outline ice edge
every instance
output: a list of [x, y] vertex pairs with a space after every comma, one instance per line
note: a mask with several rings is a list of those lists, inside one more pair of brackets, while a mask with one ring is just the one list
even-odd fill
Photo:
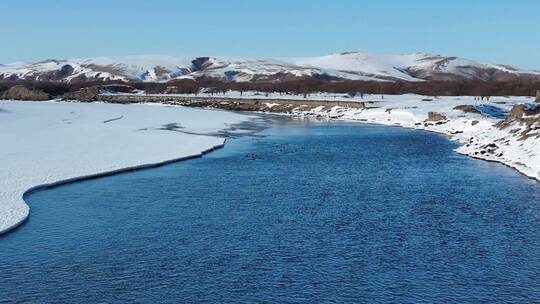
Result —
[[0, 237], [3, 237], [26, 222], [30, 215], [30, 208], [24, 199], [33, 192], [45, 189], [86, 180], [89, 180], [128, 172], [141, 170], [158, 167], [168, 164], [202, 157], [211, 152], [224, 147], [226, 142], [225, 138], [222, 143], [202, 151], [200, 153], [171, 159], [154, 163], [148, 163], [135, 166], [126, 167], [119, 169], [108, 171], [66, 179], [44, 184], [37, 185], [28, 189], [23, 193], [21, 198], [26, 206], [26, 211], [23, 217], [12, 225], [4, 229], [0, 230]]

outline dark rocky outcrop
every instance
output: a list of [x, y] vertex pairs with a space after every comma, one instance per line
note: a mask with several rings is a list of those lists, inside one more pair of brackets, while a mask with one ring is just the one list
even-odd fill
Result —
[[100, 93], [100, 86], [92, 86], [90, 87], [81, 88], [81, 89], [77, 91], [67, 93], [62, 96], [62, 100], [75, 100], [83, 102], [88, 102], [97, 101]]
[[520, 131], [519, 135], [521, 139], [525, 139], [532, 136], [540, 137], [539, 127], [540, 123], [540, 105], [532, 104], [520, 104], [514, 106], [505, 120], [503, 120], [496, 124], [497, 128], [503, 129], [507, 128], [512, 125], [517, 125], [524, 126], [524, 128], [515, 129], [516, 132]]
[[82, 88], [77, 91], [65, 93], [62, 97], [62, 100], [75, 100], [83, 102], [89, 102], [96, 101], [100, 100], [100, 94], [107, 93], [131, 93], [135, 90], [132, 86], [119, 84], [113, 84], [111, 85], [98, 85], [87, 87]]
[[446, 121], [447, 119], [447, 117], [443, 114], [436, 112], [428, 112], [428, 117], [426, 120], [426, 122], [435, 122]]
[[197, 72], [202, 71], [212, 65], [212, 64], [210, 61], [210, 57], [198, 57], [193, 60], [192, 63], [191, 71], [193, 72]]
[[475, 106], [471, 105], [459, 105], [453, 108], [455, 110], [459, 110], [465, 113], [468, 113], [481, 114], [481, 112], [477, 110]]
[[16, 85], [3, 92], [0, 93], [0, 99], [8, 100], [24, 100], [39, 101], [50, 100], [51, 96], [45, 92], [41, 90], [33, 89], [20, 85]]
[[67, 64], [63, 65], [60, 69], [47, 72], [44, 72], [39, 78], [40, 81], [62, 81], [67, 77], [72, 75], [74, 71], [74, 69], [71, 65]]
[[350, 108], [361, 109], [365, 108], [365, 104], [361, 102], [325, 101], [299, 100], [271, 99], [244, 99], [221, 97], [189, 97], [169, 95], [103, 95], [98, 94], [92, 97], [100, 101], [111, 103], [127, 104], [134, 103], [156, 103], [185, 106], [190, 107], [213, 108], [234, 111], [254, 111], [276, 113], [291, 113], [295, 110], [299, 110], [308, 111], [318, 107], [325, 109], [330, 109], [335, 106], [346, 108]]
[[535, 116], [539, 114], [540, 114], [540, 108], [539, 106], [535, 106], [524, 104], [521, 104], [513, 106], [506, 120], [517, 121], [524, 121], [528, 118], [525, 116]]

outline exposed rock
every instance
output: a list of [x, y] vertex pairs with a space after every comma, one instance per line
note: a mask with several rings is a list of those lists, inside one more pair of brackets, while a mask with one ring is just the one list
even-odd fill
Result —
[[84, 68], [87, 68], [92, 70], [96, 72], [100, 72], [100, 74], [97, 74], [92, 77], [87, 77], [85, 76], [86, 79], [91, 79], [96, 80], [98, 79], [109, 80], [113, 79], [109, 76], [102, 76], [105, 75], [113, 75], [119, 77], [124, 77], [129, 78], [129, 75], [125, 75], [125, 73], [124, 69], [115, 65], [100, 65], [92, 63], [88, 64], [84, 64], [80, 65]]
[[277, 99], [260, 99], [217, 97], [192, 97], [169, 95], [124, 95], [120, 94], [116, 95], [103, 95], [97, 94], [94, 98], [97, 100], [112, 103], [128, 104], [131, 103], [158, 103], [194, 107], [213, 108], [234, 111], [257, 111], [275, 113], [292, 113], [296, 110], [308, 111], [317, 108], [328, 110], [334, 107], [361, 109], [365, 109], [365, 104], [361, 102], [329, 101], [301, 100]]
[[540, 103], [540, 90], [537, 90], [536, 93], [536, 103]]
[[192, 60], [192, 64], [191, 71], [195, 72], [204, 70], [206, 68], [212, 65], [212, 64], [210, 61], [210, 57], [199, 57]]
[[540, 125], [540, 105], [532, 104], [522, 104], [518, 105], [514, 105], [507, 118], [503, 120], [496, 124], [497, 128], [503, 129], [508, 127], [512, 125], [519, 125], [522, 127], [509, 131], [515, 133], [519, 132], [521, 139], [525, 139], [529, 137], [534, 136], [540, 137], [537, 126]]
[[98, 96], [100, 93], [100, 87], [98, 86], [93, 86], [91, 87], [83, 88], [77, 91], [73, 92], [69, 92], [65, 94], [62, 96], [62, 100], [75, 100], [83, 102], [89, 102], [96, 101], [98, 100]]
[[428, 112], [428, 117], [426, 120], [426, 121], [430, 121], [434, 122], [443, 121], [447, 120], [447, 117], [443, 114], [436, 112]]
[[172, 72], [168, 69], [159, 65], [154, 68], [154, 72], [156, 76], [162, 78], [160, 77], [166, 76], [166, 75], [171, 73]]
[[39, 78], [40, 81], [61, 81], [72, 75], [74, 71], [74, 69], [71, 65], [67, 64], [63, 65], [60, 69], [47, 72], [44, 72]]
[[466, 113], [470, 113], [481, 114], [481, 112], [477, 110], [475, 106], [473, 105], [458, 105], [453, 108], [454, 110], [458, 110], [462, 111]]
[[132, 86], [120, 84], [113, 84], [111, 85], [106, 85], [86, 87], [74, 92], [70, 92], [66, 93], [62, 96], [62, 100], [75, 100], [83, 102], [89, 102], [96, 101], [100, 100], [99, 95], [106, 93], [133, 93], [135, 89]]
[[517, 105], [514, 105], [505, 121], [510, 122], [525, 122], [531, 119], [531, 117], [536, 116], [540, 114], [540, 106], [535, 106], [533, 107], [529, 105], [525, 104], [521, 104]]
[[27, 88], [21, 85], [16, 85], [1, 93], [0, 94], [0, 99], [19, 100], [30, 100], [37, 101], [50, 100], [51, 96], [43, 91], [42, 90], [32, 89]]

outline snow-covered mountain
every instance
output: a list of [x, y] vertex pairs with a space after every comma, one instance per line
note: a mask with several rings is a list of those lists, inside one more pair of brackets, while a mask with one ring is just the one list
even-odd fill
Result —
[[417, 53], [400, 55], [372, 54], [353, 52], [349, 52], [319, 57], [262, 59], [233, 57], [195, 57], [160, 55], [101, 57], [83, 59], [49, 60], [32, 63], [22, 63], [0, 64], [0, 79], [18, 79], [69, 82], [92, 80], [113, 80], [155, 82], [164, 82], [175, 79], [213, 79], [242, 82], [247, 81], [280, 81], [304, 77], [312, 77], [324, 79], [339, 79], [391, 81], [457, 80], [461, 79], [494, 80], [540, 79], [540, 71], [525, 70], [505, 65], [487, 64], [461, 58]]

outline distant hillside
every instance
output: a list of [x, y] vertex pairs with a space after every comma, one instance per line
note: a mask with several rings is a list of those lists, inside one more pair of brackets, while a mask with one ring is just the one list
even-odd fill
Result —
[[189, 79], [200, 81], [209, 80], [231, 82], [280, 82], [310, 78], [324, 80], [396, 81], [418, 82], [433, 80], [447, 80], [452, 81], [471, 80], [494, 81], [540, 80], [540, 71], [525, 70], [505, 65], [487, 64], [456, 57], [447, 57], [422, 53], [399, 55], [370, 54], [354, 52], [349, 52], [319, 57], [264, 59], [232, 57], [195, 57], [154, 55], [89, 58], [85, 59], [49, 60], [32, 63], [14, 63], [0, 65], [0, 80], [25, 80], [59, 82], [69, 83], [95, 81], [108, 81], [117, 80], [127, 82], [167, 82], [172, 80]]

